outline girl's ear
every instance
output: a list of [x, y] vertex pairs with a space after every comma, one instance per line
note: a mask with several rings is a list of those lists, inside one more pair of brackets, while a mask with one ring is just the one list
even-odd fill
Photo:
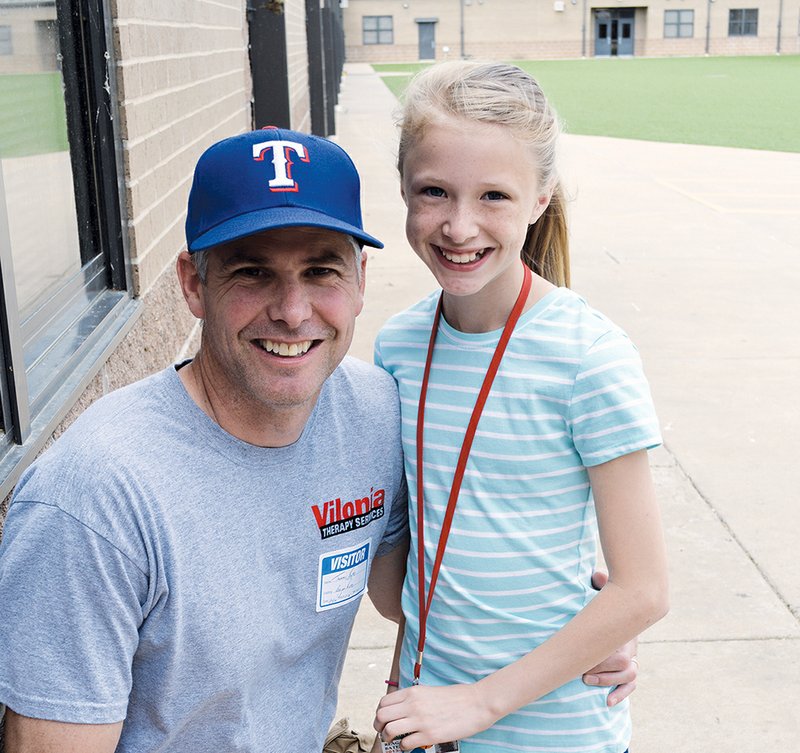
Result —
[[542, 215], [546, 210], [549, 205], [551, 198], [550, 193], [545, 195], [540, 195], [535, 203], [533, 207], [529, 224], [535, 223]]

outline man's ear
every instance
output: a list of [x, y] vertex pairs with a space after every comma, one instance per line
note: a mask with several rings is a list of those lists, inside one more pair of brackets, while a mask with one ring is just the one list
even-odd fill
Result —
[[361, 265], [360, 273], [359, 296], [360, 300], [357, 306], [356, 317], [360, 314], [364, 304], [365, 287], [366, 279], [366, 272], [368, 256], [367, 252], [362, 248], [360, 265]]
[[177, 256], [176, 271], [183, 295], [192, 314], [199, 319], [204, 319], [205, 315], [203, 298], [204, 294], [204, 288], [190, 255], [187, 251], [183, 251]]

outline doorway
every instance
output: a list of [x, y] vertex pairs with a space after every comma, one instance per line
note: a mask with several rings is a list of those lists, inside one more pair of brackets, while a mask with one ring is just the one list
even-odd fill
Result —
[[595, 56], [632, 56], [634, 52], [634, 9], [628, 9], [613, 10], [607, 9], [599, 9], [594, 11], [595, 21]]
[[419, 60], [434, 60], [436, 56], [435, 53], [436, 49], [435, 42], [435, 27], [438, 19], [414, 19], [418, 25], [418, 34]]

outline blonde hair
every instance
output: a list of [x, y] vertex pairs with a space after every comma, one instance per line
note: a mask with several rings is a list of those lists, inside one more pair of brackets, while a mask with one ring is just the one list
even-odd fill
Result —
[[551, 196], [549, 205], [542, 216], [529, 228], [521, 255], [524, 262], [535, 271], [556, 285], [569, 286], [569, 253], [563, 189], [556, 168], [556, 146], [561, 129], [557, 116], [535, 79], [519, 68], [508, 64], [454, 61], [435, 65], [415, 75], [405, 93], [402, 110], [398, 119], [401, 132], [398, 157], [398, 168], [402, 179], [404, 162], [409, 150], [428, 125], [444, 114], [480, 122], [505, 126], [511, 129], [515, 137], [531, 147], [539, 172], [537, 177], [540, 185]]

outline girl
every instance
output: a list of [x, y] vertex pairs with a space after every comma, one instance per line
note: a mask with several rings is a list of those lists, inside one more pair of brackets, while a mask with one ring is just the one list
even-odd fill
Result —
[[[646, 451], [660, 443], [657, 423], [637, 352], [624, 333], [570, 290], [564, 201], [555, 166], [558, 120], [535, 81], [520, 69], [509, 65], [459, 62], [434, 66], [418, 76], [408, 90], [401, 123], [399, 165], [409, 241], [443, 289], [390, 320], [376, 341], [376, 360], [396, 378], [400, 390], [413, 539], [402, 596], [406, 624], [400, 660], [399, 689], [381, 699], [375, 725], [387, 743], [401, 736], [401, 750], [458, 740], [462, 752], [521, 751], [623, 753], [631, 739], [628, 702], [607, 706], [607, 689], [584, 686], [580, 675], [664, 615], [667, 609], [666, 565], [659, 518]], [[591, 588], [597, 528], [610, 579], [599, 594]]]

